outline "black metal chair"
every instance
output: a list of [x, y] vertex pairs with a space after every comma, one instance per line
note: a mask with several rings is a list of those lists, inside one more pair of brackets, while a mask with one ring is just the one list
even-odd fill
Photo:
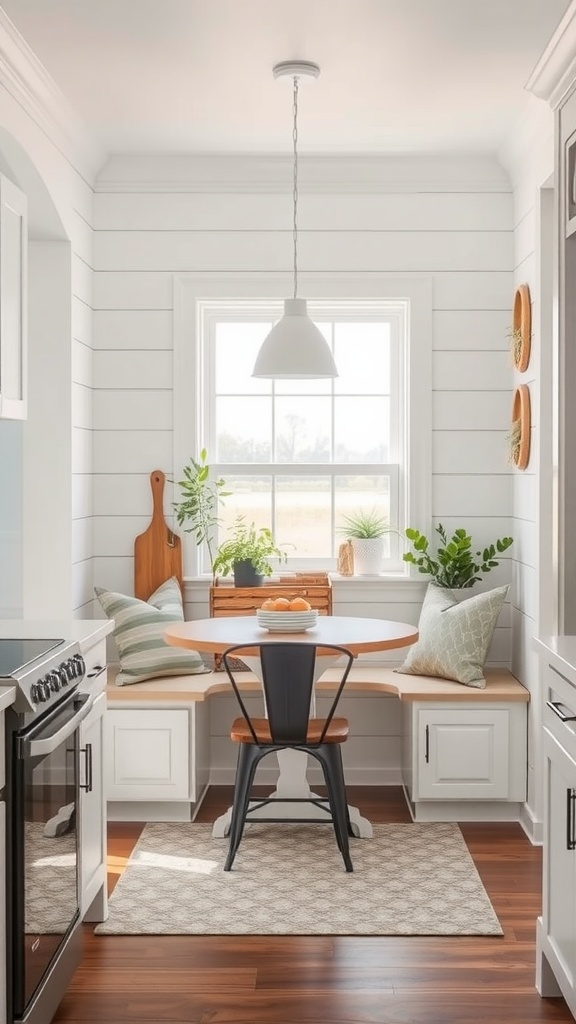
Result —
[[[268, 754], [286, 749], [295, 749], [311, 755], [321, 764], [329, 798], [312, 798], [312, 802], [331, 817], [338, 845], [348, 872], [354, 871], [349, 851], [348, 837], [353, 835], [348, 810], [341, 751], [341, 745], [348, 738], [348, 720], [334, 715], [354, 658], [345, 647], [323, 644], [319, 646], [298, 642], [265, 642], [258, 645], [236, 645], [225, 652], [222, 660], [243, 715], [234, 721], [230, 733], [231, 739], [239, 744], [237, 768], [230, 831], [230, 846], [224, 870], [230, 871], [240, 843], [246, 821], [263, 806], [270, 803], [280, 804], [284, 798], [257, 798], [255, 807], [250, 808], [251, 790], [256, 769], [261, 759]], [[325, 719], [311, 717], [317, 653], [319, 649], [335, 657], [346, 659], [334, 698]], [[234, 674], [233, 659], [243, 656], [259, 656], [267, 718], [257, 718], [249, 716]], [[280, 821], [288, 819], [276, 818], [271, 820]]]

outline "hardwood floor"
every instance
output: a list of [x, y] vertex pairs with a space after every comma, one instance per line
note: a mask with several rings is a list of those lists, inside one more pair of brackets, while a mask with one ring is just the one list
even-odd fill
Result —
[[[533, 1021], [573, 1021], [563, 999], [541, 999], [535, 989], [535, 920], [540, 912], [541, 850], [531, 845], [518, 824], [462, 824], [462, 831], [503, 928], [503, 938], [381, 937], [170, 936], [166, 937], [94, 936], [92, 926], [85, 925], [85, 955], [55, 1019], [58, 1024], [105, 1022], [109, 1024], [321, 1024], [479, 1024], [528, 1024]], [[349, 788], [350, 801], [373, 821], [409, 821], [409, 816], [399, 788]], [[110, 890], [115, 884], [143, 826], [117, 823], [109, 825]], [[211, 821], [229, 805], [232, 790], [218, 787], [209, 792], [197, 820]]]

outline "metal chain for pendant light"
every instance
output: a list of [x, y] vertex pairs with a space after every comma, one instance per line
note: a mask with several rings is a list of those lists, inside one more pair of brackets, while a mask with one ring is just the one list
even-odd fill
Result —
[[327, 379], [339, 376], [330, 347], [323, 335], [308, 314], [306, 300], [298, 297], [298, 221], [298, 97], [300, 77], [318, 78], [321, 69], [315, 62], [290, 60], [275, 64], [272, 69], [275, 78], [288, 77], [293, 81], [293, 280], [294, 288], [293, 297], [284, 299], [284, 315], [274, 324], [264, 340], [257, 356], [252, 376], [265, 379]]
[[298, 116], [298, 77], [294, 75], [293, 100], [293, 149], [294, 157], [293, 180], [293, 256], [294, 268], [293, 272], [294, 276], [294, 298], [297, 298], [297, 217], [298, 195], [298, 154], [297, 150], [298, 134], [297, 118]]

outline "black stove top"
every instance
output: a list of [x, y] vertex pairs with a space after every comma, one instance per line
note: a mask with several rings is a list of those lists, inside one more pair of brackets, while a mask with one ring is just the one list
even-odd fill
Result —
[[0, 678], [9, 677], [15, 672], [23, 668], [32, 662], [52, 651], [64, 643], [64, 639], [0, 639]]

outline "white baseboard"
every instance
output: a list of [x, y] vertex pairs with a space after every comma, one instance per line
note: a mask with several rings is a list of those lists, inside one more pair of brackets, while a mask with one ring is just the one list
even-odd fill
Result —
[[140, 801], [135, 802], [109, 801], [107, 805], [107, 821], [132, 821], [136, 822], [161, 821], [192, 821], [197, 806], [188, 802], [160, 801], [156, 802]]
[[532, 811], [527, 804], [524, 804], [521, 810], [520, 817], [520, 823], [525, 833], [533, 845], [542, 845], [543, 841], [543, 822], [535, 817]]
[[489, 801], [445, 801], [435, 800], [411, 802], [405, 789], [406, 800], [413, 820], [419, 822], [520, 822], [520, 817], [522, 805], [515, 802]]

